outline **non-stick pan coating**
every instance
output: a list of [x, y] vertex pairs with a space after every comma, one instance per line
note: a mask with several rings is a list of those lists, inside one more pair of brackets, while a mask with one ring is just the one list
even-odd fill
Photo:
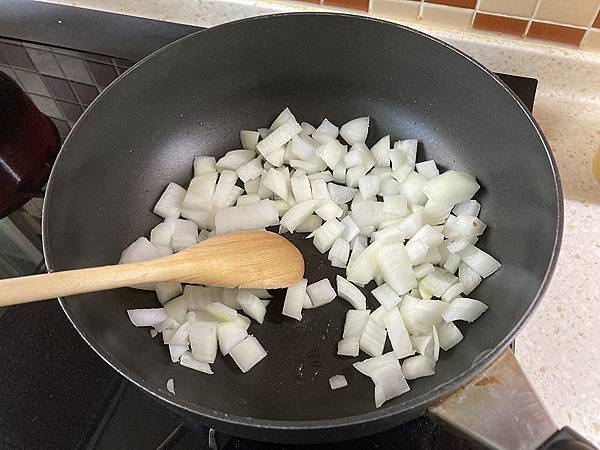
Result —
[[[186, 187], [194, 155], [219, 155], [240, 147], [238, 130], [266, 126], [287, 105], [299, 119], [318, 125], [325, 116], [337, 125], [366, 114], [372, 118], [367, 145], [388, 132], [393, 139], [418, 138], [419, 160], [434, 159], [444, 169], [463, 170], [478, 177], [482, 188], [476, 198], [483, 204], [481, 219], [489, 225], [480, 246], [498, 258], [504, 266], [471, 295], [491, 307], [476, 323], [463, 327], [464, 341], [449, 353], [443, 351], [434, 376], [413, 381], [411, 391], [375, 410], [372, 382], [351, 368], [355, 359], [335, 356], [348, 304], [339, 299], [317, 310], [306, 311], [301, 322], [280, 316], [282, 292], [277, 293], [264, 325], [250, 327], [270, 355], [246, 375], [242, 375], [229, 358], [218, 357], [211, 377], [173, 364], [159, 338], [152, 340], [147, 329], [135, 328], [128, 322], [125, 309], [157, 306], [153, 293], [121, 289], [62, 300], [64, 309], [84, 338], [106, 361], [141, 387], [173, 404], [200, 414], [203, 421], [234, 433], [257, 438], [287, 440], [342, 439], [383, 429], [420, 413], [430, 404], [468, 379], [504, 347], [531, 312], [553, 266], [561, 224], [559, 190], [548, 147], [532, 119], [510, 92], [484, 69], [454, 49], [420, 33], [385, 22], [352, 16], [299, 14], [248, 19], [196, 33], [152, 55], [115, 82], [88, 109], [67, 140], [53, 170], [44, 208], [44, 244], [49, 269], [60, 270], [116, 263], [123, 248], [160, 221], [150, 210], [168, 182], [174, 181]], [[306, 239], [294, 238], [306, 258], [306, 272], [310, 283], [337, 273]], [[347, 388], [331, 392], [327, 378], [343, 373], [350, 383]], [[176, 396], [166, 392], [166, 379], [175, 379]]]

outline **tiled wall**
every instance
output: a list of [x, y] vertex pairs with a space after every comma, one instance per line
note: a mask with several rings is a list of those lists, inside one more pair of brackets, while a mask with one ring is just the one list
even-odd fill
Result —
[[85, 109], [104, 87], [134, 63], [133, 61], [99, 55], [71, 51], [57, 48], [26, 43], [4, 39], [0, 39], [0, 70], [13, 78], [32, 99], [39, 109], [54, 121], [63, 140], [72, 126]]
[[298, 0], [316, 4], [347, 8], [368, 12], [374, 16], [408, 22], [417, 22], [445, 27], [485, 32], [503, 33], [528, 39], [539, 39], [562, 45], [577, 47], [589, 51], [600, 52], [600, 0]]

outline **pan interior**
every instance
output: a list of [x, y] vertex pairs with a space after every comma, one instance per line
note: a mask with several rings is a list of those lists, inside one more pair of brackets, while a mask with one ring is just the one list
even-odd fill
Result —
[[[513, 97], [482, 69], [452, 49], [412, 31], [394, 25], [350, 16], [318, 15], [291, 15], [254, 19], [221, 26], [189, 37], [152, 56], [111, 86], [88, 110], [66, 143], [52, 173], [44, 211], [45, 247], [49, 268], [59, 270], [116, 263], [123, 248], [160, 221], [150, 210], [169, 181], [187, 186], [194, 155], [219, 155], [240, 147], [238, 130], [267, 126], [284, 107], [289, 106], [298, 119], [317, 125], [325, 116], [338, 126], [355, 117], [367, 115], [372, 118], [368, 143], [388, 133], [392, 139], [416, 138], [420, 141], [418, 160], [434, 159], [444, 169], [463, 170], [476, 176], [483, 187], [476, 198], [483, 204], [481, 219], [489, 225], [480, 246], [501, 261], [504, 266], [471, 295], [491, 307], [476, 323], [462, 328], [465, 340], [452, 351], [442, 353], [435, 376], [413, 381], [411, 392], [384, 405], [383, 412], [403, 413], [408, 407], [424, 409], [433, 398], [431, 391], [456, 379], [486, 353], [508, 337], [525, 316], [542, 285], [552, 259], [559, 221], [556, 185], [546, 148], [530, 119]], [[103, 357], [136, 382], [172, 402], [211, 417], [222, 413], [248, 418], [296, 421], [338, 419], [374, 411], [373, 384], [350, 366], [356, 359], [335, 356], [348, 306], [341, 298], [317, 310], [306, 311], [301, 322], [280, 316], [284, 292], [276, 292], [264, 325], [250, 328], [270, 354], [245, 376], [241, 374], [230, 358], [217, 357], [212, 377], [172, 364], [160, 337], [152, 340], [147, 329], [134, 328], [127, 319], [125, 309], [157, 306], [153, 293], [122, 289], [65, 299], [64, 307], [77, 328]], [[311, 282], [343, 272], [330, 268], [329, 262], [307, 241], [296, 235], [292, 238], [306, 258], [306, 274]], [[350, 383], [347, 388], [331, 392], [327, 378], [343, 373]], [[167, 378], [175, 379], [176, 397], [168, 395], [165, 385]]]

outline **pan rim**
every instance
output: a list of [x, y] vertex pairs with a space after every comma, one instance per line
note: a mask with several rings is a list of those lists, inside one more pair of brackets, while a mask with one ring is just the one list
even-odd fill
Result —
[[375, 410], [356, 415], [331, 419], [307, 420], [292, 420], [264, 419], [230, 414], [204, 407], [170, 395], [165, 389], [145, 385], [144, 380], [98, 347], [81, 327], [75, 316], [71, 314], [68, 305], [62, 297], [58, 299], [61, 306], [67, 317], [84, 340], [107, 364], [144, 391], [174, 407], [199, 416], [207, 422], [241, 428], [257, 428], [274, 431], [329, 430], [336, 430], [390, 418], [410, 411], [420, 414], [429, 407], [466, 383], [492, 363], [509, 344], [532, 316], [549, 284], [556, 266], [561, 245], [564, 218], [562, 189], [558, 169], [549, 145], [538, 124], [524, 104], [502, 80], [476, 60], [450, 44], [413, 28], [376, 18], [350, 14], [341, 14], [329, 12], [295, 12], [252, 17], [229, 22], [202, 30], [181, 38], [159, 49], [142, 59], [110, 84], [90, 105], [77, 121], [62, 146], [49, 178], [43, 205], [42, 222], [42, 243], [47, 271], [54, 272], [52, 256], [49, 249], [48, 211], [56, 176], [56, 170], [73, 135], [96, 103], [107, 92], [148, 60], [185, 40], [194, 38], [198, 35], [212, 30], [230, 27], [242, 22], [269, 20], [284, 16], [328, 16], [343, 17], [349, 20], [369, 21], [402, 29], [438, 44], [464, 58], [491, 78], [513, 98], [533, 127], [546, 153], [555, 182], [556, 208], [557, 222], [551, 257], [542, 282], [532, 301], [523, 315], [503, 340], [489, 350], [487, 354], [465, 371], [433, 389], [413, 399], [396, 404], [392, 403]]

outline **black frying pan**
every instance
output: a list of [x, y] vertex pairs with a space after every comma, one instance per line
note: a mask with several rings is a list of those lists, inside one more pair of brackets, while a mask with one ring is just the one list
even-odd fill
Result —
[[[150, 210], [169, 180], [184, 185], [190, 180], [192, 159], [197, 155], [220, 155], [239, 147], [238, 130], [267, 126], [286, 105], [302, 120], [318, 124], [325, 116], [338, 125], [363, 114], [372, 117], [368, 143], [389, 132], [393, 139], [418, 138], [420, 160], [434, 158], [443, 169], [454, 168], [476, 175], [482, 187], [476, 198], [483, 204], [481, 219], [490, 225], [480, 246], [498, 258], [504, 266], [471, 294], [491, 307], [476, 323], [461, 328], [465, 337], [460, 345], [442, 354], [434, 376], [412, 381], [410, 392], [375, 410], [372, 382], [351, 367], [355, 359], [335, 356], [348, 304], [340, 300], [305, 314], [301, 323], [281, 316], [279, 304], [284, 294], [278, 291], [262, 326], [252, 326], [252, 331], [269, 351], [269, 356], [243, 377], [229, 358], [217, 358], [214, 376], [206, 376], [171, 363], [167, 349], [144, 329], [134, 328], [127, 319], [125, 309], [156, 306], [155, 295], [125, 288], [61, 300], [64, 310], [83, 337], [108, 363], [141, 388], [175, 406], [197, 414], [199, 421], [227, 432], [251, 438], [290, 442], [310, 442], [344, 439], [376, 432], [410, 419], [467, 382], [499, 356], [532, 313], [548, 281], [557, 257], [562, 225], [562, 202], [557, 170], [544, 137], [525, 107], [499, 79], [461, 52], [420, 32], [381, 21], [353, 16], [322, 14], [294, 14], [248, 19], [212, 28], [186, 37], [151, 55], [114, 82], [86, 111], [66, 141], [54, 167], [47, 191], [43, 220], [45, 257], [50, 271], [116, 263], [123, 248], [160, 221]], [[307, 277], [312, 281], [341, 272], [331, 269], [309, 241], [293, 238], [305, 256]], [[341, 373], [348, 377], [349, 387], [331, 392], [327, 378]], [[166, 392], [166, 379], [175, 379], [176, 396]]]

